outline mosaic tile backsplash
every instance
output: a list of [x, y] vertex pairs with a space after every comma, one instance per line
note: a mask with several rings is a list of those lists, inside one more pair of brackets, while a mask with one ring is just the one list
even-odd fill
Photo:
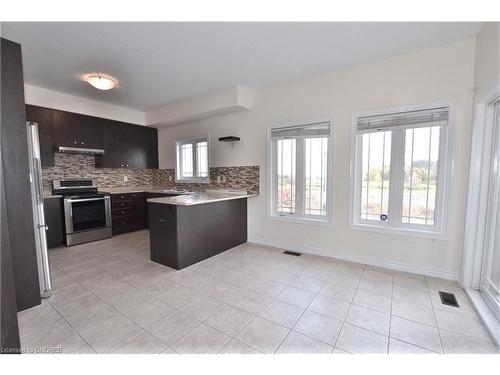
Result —
[[[52, 187], [52, 179], [97, 178], [100, 189], [119, 187], [136, 186], [162, 186], [176, 188], [196, 190], [215, 189], [225, 189], [244, 190], [250, 193], [259, 194], [259, 166], [215, 167], [210, 167], [210, 184], [175, 183], [175, 169], [149, 169], [95, 168], [95, 157], [90, 155], [55, 153], [55, 167], [43, 168], [42, 172], [44, 189], [50, 191]], [[226, 181], [217, 182], [217, 176], [224, 177]], [[127, 183], [123, 179], [124, 175], [128, 176]]]

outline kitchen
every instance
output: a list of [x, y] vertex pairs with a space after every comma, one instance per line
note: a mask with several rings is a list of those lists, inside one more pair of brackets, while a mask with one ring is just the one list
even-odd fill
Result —
[[[158, 145], [156, 129], [71, 113], [27, 105], [27, 121], [38, 127], [40, 143], [40, 161], [44, 202], [51, 215], [44, 218], [51, 223], [47, 232], [49, 248], [62, 245], [72, 245], [110, 237], [112, 233], [117, 234], [148, 228], [147, 199], [156, 197], [182, 195], [195, 193], [185, 188], [208, 190], [209, 186], [203, 185], [194, 186], [176, 183], [168, 171], [158, 169]], [[252, 180], [248, 177], [241, 179], [242, 167], [227, 170], [223, 182], [215, 185], [218, 190], [236, 190], [231, 185], [231, 181], [237, 181], [239, 190], [254, 189], [258, 184], [258, 169]], [[94, 198], [102, 197], [98, 217], [88, 218], [88, 226], [75, 212], [82, 211], [82, 216], [92, 210], [92, 206], [83, 206], [82, 198], [79, 193], [86, 194], [87, 202], [95, 202]], [[82, 228], [83, 238], [76, 240], [75, 237], [81, 237], [73, 227], [76, 221]], [[98, 224], [93, 233], [89, 231], [92, 220]], [[213, 169], [211, 177], [217, 181], [217, 169]], [[75, 205], [81, 207], [73, 207], [70, 197], [78, 200]], [[118, 140], [116, 134], [127, 135]], [[248, 191], [258, 195], [258, 190]], [[106, 189], [107, 194], [98, 190]], [[69, 196], [62, 200], [62, 196]]]
[[[2, 214], [9, 251], [1, 263], [10, 265], [5, 281], [11, 292], [1, 296], [12, 331], [3, 340], [21, 353], [162, 353], [166, 354], [361, 353], [497, 353], [496, 312], [487, 313], [476, 294], [490, 295], [496, 279], [494, 259], [490, 264], [490, 284], [473, 289], [473, 281], [466, 282], [467, 255], [464, 228], [468, 215], [469, 155], [473, 119], [471, 87], [493, 35], [498, 34], [498, 23], [429, 23], [429, 35], [413, 24], [358, 24], [366, 47], [362, 60], [352, 59], [344, 66], [337, 53], [329, 52], [323, 70], [304, 56], [324, 50], [311, 40], [324, 40], [349, 54], [344, 38], [330, 39], [336, 32], [357, 41], [348, 24], [140, 23], [2, 22], [2, 124]], [[175, 45], [183, 41], [176, 60], [152, 47], [153, 42]], [[267, 47], [262, 56], [266, 70], [237, 62], [250, 61], [257, 45]], [[239, 35], [249, 50], [229, 46], [218, 38], [223, 33]], [[274, 50], [271, 36], [284, 45], [299, 46], [288, 59]], [[373, 35], [393, 53], [370, 52], [367, 40]], [[399, 32], [417, 41], [409, 51], [404, 40], [392, 37]], [[90, 46], [75, 46], [71, 41], [84, 35]], [[192, 56], [192, 48], [212, 63], [203, 64]], [[495, 244], [494, 229], [482, 233]], [[153, 59], [142, 59], [131, 46]], [[148, 74], [137, 80], [137, 67]], [[490, 296], [487, 305], [497, 300]]]

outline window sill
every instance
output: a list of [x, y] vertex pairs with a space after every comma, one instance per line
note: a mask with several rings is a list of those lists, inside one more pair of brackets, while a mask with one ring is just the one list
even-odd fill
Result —
[[208, 184], [210, 183], [209, 179], [175, 179], [175, 183], [189, 183], [204, 184]]
[[448, 240], [447, 236], [441, 232], [435, 232], [416, 229], [387, 227], [383, 227], [378, 225], [363, 224], [357, 223], [350, 225], [349, 229], [354, 230], [373, 232], [375, 233], [384, 234], [401, 235], [405, 236], [425, 238], [437, 240]]
[[317, 219], [301, 218], [286, 216], [284, 216], [268, 215], [268, 219], [276, 221], [287, 222], [289, 223], [304, 224], [322, 226], [329, 227], [333, 227], [333, 223], [332, 221], [327, 219], [323, 220]]

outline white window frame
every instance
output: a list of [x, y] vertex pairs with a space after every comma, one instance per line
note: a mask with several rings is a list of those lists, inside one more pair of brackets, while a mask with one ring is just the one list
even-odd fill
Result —
[[[332, 185], [334, 169], [334, 146], [335, 142], [334, 131], [335, 118], [320, 118], [320, 119], [272, 125], [268, 127], [268, 196], [267, 200], [268, 212], [267, 218], [271, 220], [333, 227], [333, 189]], [[303, 155], [303, 147], [297, 143], [296, 163], [297, 167], [296, 176], [296, 192], [300, 191], [303, 193], [296, 195], [296, 203], [295, 207], [301, 207], [301, 211], [297, 212], [293, 214], [279, 213], [275, 210], [275, 199], [277, 190], [274, 174], [277, 168], [277, 161], [274, 156], [275, 150], [275, 144], [271, 135], [272, 130], [279, 128], [312, 124], [317, 123], [329, 123], [330, 129], [329, 137], [327, 145], [327, 158], [326, 201], [325, 205], [326, 209], [326, 215], [324, 216], [301, 213], [304, 203], [305, 188], [302, 180], [299, 176], [304, 177], [304, 170], [305, 158]], [[303, 162], [299, 164], [299, 156]]]
[[[349, 217], [350, 229], [427, 238], [445, 240], [447, 239], [447, 218], [449, 211], [449, 190], [450, 180], [453, 168], [453, 149], [454, 129], [456, 121], [455, 101], [443, 101], [430, 103], [406, 106], [395, 107], [372, 111], [354, 113], [352, 117], [351, 132], [351, 183]], [[427, 225], [401, 223], [401, 208], [403, 189], [402, 180], [403, 176], [395, 173], [394, 168], [391, 168], [391, 186], [399, 186], [395, 189], [391, 188], [389, 195], [389, 218], [386, 222], [360, 219], [362, 173], [361, 169], [362, 157], [361, 136], [357, 129], [357, 121], [359, 117], [380, 115], [436, 108], [449, 107], [448, 124], [440, 129], [440, 138], [438, 162], [438, 174], [435, 215], [434, 214], [435, 225], [431, 227]], [[391, 164], [396, 166], [400, 171], [404, 160], [404, 137], [392, 137], [391, 146]]]
[[[198, 183], [210, 183], [210, 143], [209, 136], [205, 136], [207, 137], [202, 137], [177, 141], [175, 143], [176, 173], [176, 182], [185, 183], [189, 182]], [[182, 156], [179, 151], [181, 146], [186, 144], [192, 144], [193, 162], [193, 177], [182, 177]], [[196, 143], [207, 141], [207, 165], [208, 169], [207, 173], [207, 177], [197, 177], [198, 172]]]

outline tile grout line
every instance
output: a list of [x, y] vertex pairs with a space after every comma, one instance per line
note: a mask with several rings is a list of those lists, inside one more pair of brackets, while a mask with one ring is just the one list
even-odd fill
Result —
[[395, 276], [393, 271], [392, 279], [391, 298], [390, 314], [389, 319], [389, 327], [388, 336], [387, 349], [386, 353], [389, 354], [390, 352], [391, 333], [392, 325], [392, 318], [393, 314], [392, 313], [393, 309], [394, 291], [394, 282]]
[[[80, 334], [80, 333], [75, 330], [64, 317], [63, 315], [52, 306], [52, 307], [61, 318], [65, 321], [75, 334], [83, 340], [95, 354], [99, 354], [95, 350]], [[60, 343], [61, 347], [63, 343], [70, 340], [71, 339], [69, 339]]]
[[[270, 302], [260, 310], [257, 314], [253, 314], [253, 318], [242, 328], [238, 332], [237, 334], [233, 336], [231, 340], [222, 347], [224, 347], [233, 339], [240, 342], [236, 337], [239, 333], [245, 329], [248, 325], [258, 317], [269, 322], [280, 326], [289, 330], [289, 331], [285, 337], [279, 345], [275, 351], [276, 352], [293, 329], [293, 328], [300, 319], [314, 299], [318, 295], [319, 291], [315, 294], [311, 301], [291, 328], [283, 326], [277, 323], [268, 320], [258, 315], [264, 311], [273, 301], [277, 301], [281, 302], [286, 303], [286, 302], [278, 300], [277, 297], [287, 288], [291, 286], [295, 280], [303, 274], [305, 270], [300, 274], [296, 274], [297, 276], [291, 281], [287, 284], [281, 283], [286, 286], [282, 290], [282, 291], [275, 296], [269, 298], [272, 298]], [[246, 290], [251, 292], [264, 295], [255, 291], [243, 288], [239, 286], [238, 287]], [[260, 352], [257, 348], [245, 343], [242, 344], [247, 345]], [[300, 288], [296, 288], [309, 292], [311, 292]], [[322, 287], [323, 286], [326, 281], [323, 281]], [[308, 264], [313, 263], [310, 261], [308, 261]], [[299, 306], [291, 304], [291, 305], [299, 307]], [[305, 335], [313, 339], [315, 338]], [[229, 302], [228, 305], [232, 306]], [[233, 283], [229, 285], [234, 285]], [[263, 296], [270, 297], [265, 295]], [[218, 351], [222, 350], [222, 348]], [[273, 267], [268, 267], [271, 268]], [[255, 276], [258, 277], [260, 276]]]
[[[227, 266], [223, 263], [225, 267], [229, 267], [238, 272], [244, 273], [245, 275], [256, 278], [278, 283], [284, 285], [284, 287], [280, 293], [287, 288], [291, 286], [298, 277], [302, 276], [311, 277], [317, 280], [321, 280], [322, 282], [321, 288], [316, 292], [314, 292], [314, 296], [300, 316], [295, 322], [291, 328], [285, 327], [289, 330], [287, 334], [281, 343], [276, 350], [278, 350], [281, 346], [290, 333], [304, 314], [306, 310], [307, 312], [311, 304], [318, 295], [321, 295], [321, 290], [330, 277], [330, 276], [336, 272], [332, 271], [326, 280], [317, 279], [313, 276], [307, 275], [303, 275], [309, 267], [314, 266], [314, 259], [307, 259], [300, 263], [294, 262], [287, 262], [285, 267], [281, 267], [275, 268], [276, 264], [275, 261], [279, 257], [272, 257], [265, 254], [258, 253], [259, 257], [266, 258], [261, 261], [252, 262], [252, 264], [260, 264], [265, 263], [265, 259], [273, 260], [271, 268], [269, 269], [273, 270], [290, 273], [294, 275], [294, 279], [287, 283], [270, 278], [267, 278], [265, 274], [253, 274], [249, 272], [248, 273], [244, 271], [238, 269], [238, 263]], [[228, 335], [212, 327], [219, 332], [231, 338], [219, 351], [234, 339], [234, 340], [239, 341], [235, 337], [263, 311], [268, 305], [274, 301], [280, 301], [276, 298], [279, 294], [273, 296], [265, 295], [258, 291], [239, 286], [239, 285], [228, 283], [224, 280], [219, 280], [215, 278], [210, 275], [209, 276], [213, 279], [219, 282], [224, 282], [230, 285], [236, 286], [241, 289], [247, 291], [261, 295], [263, 295], [270, 298], [270, 302], [256, 314], [252, 314], [253, 316], [251, 320], [237, 333], [233, 337], [232, 335]], [[392, 275], [391, 298], [390, 314], [389, 312], [390, 318], [388, 339], [390, 343], [390, 340], [392, 328], [392, 317], [397, 315], [393, 315], [394, 303], [394, 289], [395, 287], [394, 282], [396, 273], [393, 270]], [[89, 289], [82, 284], [78, 280], [72, 279], [79, 285], [80, 285], [89, 291], [90, 293], [98, 298], [113, 309], [113, 310], [117, 311], [114, 307], [101, 297], [95, 294], [93, 289]], [[226, 305], [231, 305], [214, 297], [209, 296], [206, 291], [201, 294], [207, 297], [213, 298], [224, 304], [201, 323], [202, 323], [208, 319], [215, 314], [222, 308]], [[62, 317], [62, 318], [83, 341], [86, 342], [80, 334], [74, 330], [68, 322], [56, 308], [49, 301], [49, 303], [56, 311], [58, 315]], [[459, 332], [456, 332], [452, 330], [443, 330], [446, 331], [453, 332], [454, 334], [458, 334], [461, 336], [480, 341], [487, 342], [472, 336], [465, 335]], [[339, 333], [336, 338], [335, 343], [332, 350], [333, 351], [338, 341], [341, 332], [344, 327], [345, 323], [346, 317], [344, 317]], [[439, 327], [435, 326], [429, 326], [436, 329], [437, 329], [440, 338], [441, 350], [444, 352], [443, 344]], [[436, 310], [432, 301], [431, 302], [431, 307], [435, 321], [437, 322], [436, 315]], [[354, 297], [349, 301], [348, 312], [353, 305], [358, 306], [354, 301]], [[359, 286], [362, 280], [362, 275], [358, 281], [355, 290], [355, 294], [362, 289], [359, 289]], [[248, 250], [243, 257], [238, 254], [240, 253], [236, 253], [240, 259], [235, 259], [240, 262], [243, 258], [244, 260], [249, 253]], [[425, 278], [427, 291], [427, 295], [431, 294], [429, 290], [428, 278]], [[461, 313], [450, 312], [450, 314], [454, 314], [463, 317], [470, 317]], [[406, 319], [410, 321], [428, 326], [427, 324], [401, 317], [401, 319]], [[342, 262], [338, 261], [337, 260], [334, 270], [336, 270]], [[363, 273], [367, 271], [367, 266], [363, 264]], [[156, 295], [152, 295], [152, 297], [164, 303], [164, 301], [156, 297]], [[113, 274], [105, 270], [102, 270], [113, 277], [115, 277]], [[119, 311], [118, 314], [128, 319], [130, 319]], [[301, 290], [305, 290], [309, 292], [311, 291], [299, 287], [293, 286]], [[296, 273], [299, 265], [301, 269], [300, 273]], [[414, 290], [411, 288], [406, 288], [403, 284], [402, 288], [410, 290]], [[106, 320], [98, 325], [103, 324], [110, 320]], [[407, 343], [417, 347], [421, 347], [411, 343]], [[174, 311], [181, 311], [177, 309], [179, 308], [174, 308]], [[368, 307], [367, 309], [377, 311]], [[293, 269], [296, 272], [289, 272]], [[146, 330], [142, 326], [141, 327], [142, 330]], [[273, 322], [270, 322], [274, 324], [281, 325]], [[169, 314], [159, 318], [161, 319]], [[267, 321], [269, 321], [264, 318], [260, 318]], [[72, 268], [77, 266], [76, 263]], [[199, 325], [199, 324], [192, 328], [193, 329]], [[61, 269], [61, 272], [65, 272], [65, 271]], [[399, 341], [405, 342], [403, 339]], [[129, 336], [123, 339], [126, 340]], [[66, 275], [71, 278], [69, 274]], [[411, 303], [413, 302], [403, 301], [406, 302]], [[135, 289], [138, 288], [131, 286]], [[93, 349], [89, 344], [89, 348], [90, 346], [93, 351]], [[110, 263], [116, 263], [115, 261]], [[204, 274], [202, 271], [200, 274]], [[137, 307], [141, 305], [140, 303]], [[151, 324], [154, 324], [157, 320], [156, 321]], [[359, 327], [365, 329], [367, 328]], [[172, 348], [167, 345], [167, 347]], [[367, 308], [362, 306], [360, 307]], [[377, 293], [373, 293], [377, 295]], [[73, 299], [67, 300], [69, 301]], [[308, 337], [308, 335], [304, 335]]]
[[[337, 347], [337, 344], [345, 324], [345, 317], [344, 320], [342, 322], [341, 327], [338, 334], [337, 335], [332, 351], [332, 355], [333, 354], [333, 350]], [[355, 292], [349, 305], [347, 314], [348, 313], [356, 294], [359, 289], [359, 286], [361, 282], [362, 276], [361, 276], [359, 280], [355, 289]], [[362, 275], [363, 275], [366, 269], [366, 265], [363, 265], [363, 270]], [[343, 350], [347, 352], [347, 351], [341, 348], [339, 348], [337, 349]]]
[[[304, 309], [304, 310], [289, 330], [289, 331], [285, 337], [277, 347], [274, 352], [275, 354], [283, 344], [284, 342], [288, 337], [292, 331], [297, 332], [293, 330], [293, 329], [308, 309], [309, 307], [313, 302], [319, 294], [319, 292], [326, 282], [326, 280], [325, 280], [319, 289], [318, 292], [316, 292], [311, 300], [308, 304]], [[329, 276], [330, 278], [330, 275], [335, 271], [332, 271]], [[338, 265], [334, 268], [334, 270], [336, 269]], [[306, 335], [304, 336], [311, 337], [307, 335]], [[333, 352], [333, 348], [332, 346], [332, 350]], [[322, 342], [319, 340], [318, 340], [318, 341]], [[280, 301], [283, 302], [285, 301]]]
[[[104, 351], [108, 350], [122, 342], [141, 331], [145, 331], [145, 329], [137, 324], [123, 313], [117, 309], [111, 304], [103, 298], [95, 293], [95, 291], [90, 289], [84, 285], [78, 280], [74, 279], [70, 276], [70, 278], [83, 288], [84, 288], [92, 295], [99, 299], [103, 303], [108, 306], [113, 310], [120, 316], [130, 321], [139, 328], [138, 330], [125, 337], [121, 340], [113, 344]], [[87, 342], [79, 332], [74, 329], [71, 325], [53, 305], [54, 310], [63, 318], [72, 329], [83, 341], [87, 343], [92, 350], [97, 353], [93, 347]], [[108, 319], [94, 326], [82, 331], [82, 333], [89, 331], [98, 327], [110, 321], [116, 317], [116, 316]], [[128, 284], [132, 291], [139, 289], [132, 285]], [[110, 275], [114, 278], [112, 274], [105, 270], [103, 270], [106, 274]], [[75, 300], [80, 297], [77, 297], [64, 302], [69, 302]], [[133, 307], [130, 311], [140, 306], [138, 305]], [[90, 310], [90, 308], [84, 310]], [[127, 284], [126, 282], [123, 283]]]
[[431, 299], [432, 312], [436, 323], [436, 327], [438, 334], [441, 351], [442, 354], [446, 354], [444, 348], [442, 340], [440, 331], [438, 326], [438, 322], [436, 316], [434, 306], [432, 302], [430, 295], [429, 287], [427, 279], [426, 278], [426, 283], [429, 295], [429, 299]]

